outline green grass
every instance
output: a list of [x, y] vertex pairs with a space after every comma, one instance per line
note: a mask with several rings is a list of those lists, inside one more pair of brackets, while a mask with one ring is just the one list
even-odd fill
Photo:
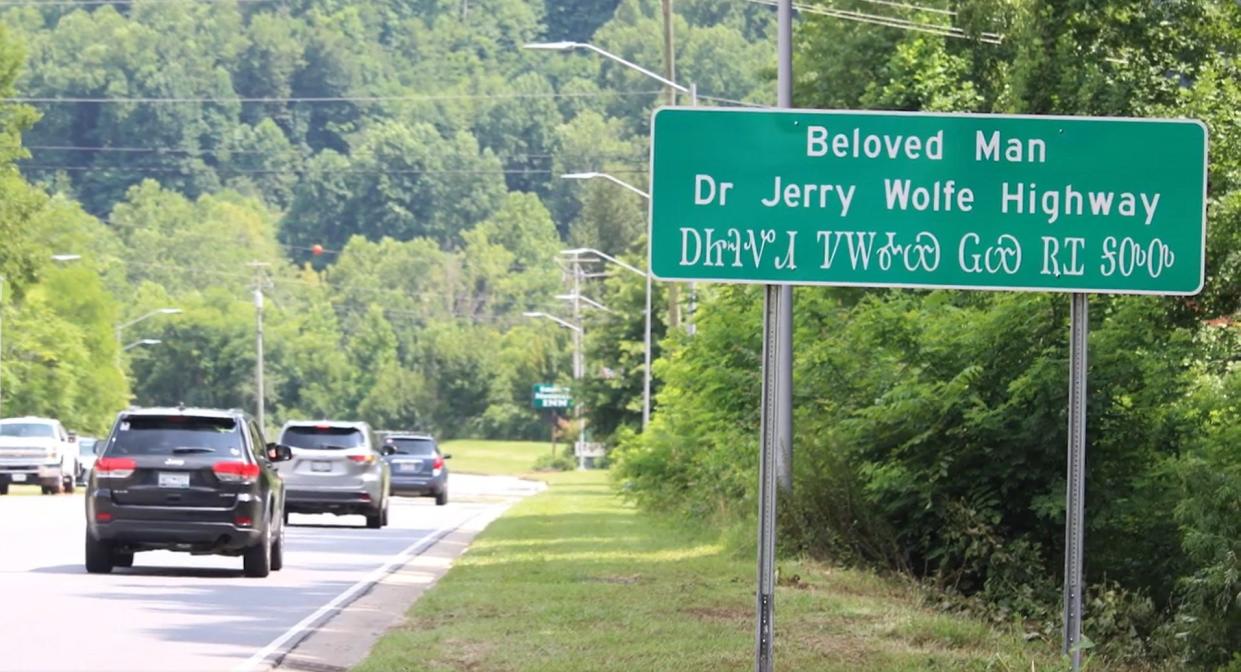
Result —
[[[502, 475], [518, 475], [531, 472], [536, 459], [542, 455], [551, 455], [550, 442], [509, 441], [498, 441], [471, 439], [461, 439], [444, 442], [440, 450], [453, 456], [448, 466], [450, 470], [463, 473]], [[562, 451], [565, 445], [561, 443], [558, 447]]]
[[[356, 672], [466, 671], [509, 672], [708, 671], [752, 669], [755, 559], [728, 551], [715, 533], [689, 531], [640, 513], [617, 498], [602, 471], [546, 475], [550, 490], [519, 503], [482, 533], [446, 576], [411, 609], [407, 623], [384, 636]], [[816, 671], [992, 670], [1019, 671], [1061, 669], [1053, 642], [1023, 642], [1018, 633], [998, 631], [976, 621], [923, 608], [914, 589], [867, 573], [843, 570], [811, 562], [783, 563], [776, 599], [776, 663], [779, 670]]]

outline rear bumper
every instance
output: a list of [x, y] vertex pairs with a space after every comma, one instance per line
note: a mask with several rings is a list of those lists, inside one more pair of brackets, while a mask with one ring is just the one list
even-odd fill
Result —
[[350, 514], [371, 512], [382, 506], [382, 495], [374, 495], [368, 490], [361, 491], [355, 490], [300, 488], [286, 487], [285, 496], [286, 508], [289, 512]]
[[418, 477], [408, 476], [402, 477], [394, 474], [391, 479], [391, 489], [394, 494], [438, 495], [446, 490], [446, 479], [443, 475], [435, 477]]
[[[199, 553], [237, 554], [258, 542], [269, 519], [264, 502], [256, 496], [228, 507], [155, 506], [119, 505], [112, 501], [109, 491], [101, 489], [87, 497], [87, 521], [89, 533], [97, 539], [111, 542], [137, 550], [163, 549]], [[248, 518], [252, 524], [237, 525], [238, 518]], [[110, 517], [109, 522], [99, 522], [101, 515]]]
[[7, 464], [0, 466], [0, 483], [9, 484], [56, 485], [63, 479], [63, 475], [60, 463], [49, 464], [28, 463], [30, 464]]
[[262, 537], [262, 528], [242, 528], [230, 523], [175, 521], [144, 521], [115, 519], [109, 523], [92, 523], [90, 527], [92, 535], [101, 540], [134, 547], [138, 550], [166, 549], [202, 553], [238, 553], [258, 542]]

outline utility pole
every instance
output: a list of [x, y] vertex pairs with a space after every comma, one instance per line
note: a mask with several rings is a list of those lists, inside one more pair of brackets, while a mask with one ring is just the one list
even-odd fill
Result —
[[581, 296], [580, 292], [581, 270], [579, 257], [575, 255], [572, 262], [573, 284], [573, 323], [576, 328], [573, 330], [574, 346], [574, 377], [577, 390], [576, 395], [579, 402], [574, 405], [574, 413], [578, 423], [578, 439], [576, 449], [579, 469], [585, 469], [585, 459], [584, 455], [586, 438], [585, 421], [580, 401], [582, 397], [582, 384], [585, 374], [584, 368], [583, 337], [584, 333], [581, 316]]
[[[669, 82], [675, 82], [675, 54], [673, 32], [673, 21], [672, 0], [661, 0], [662, 17], [664, 26], [664, 43], [665, 79]], [[667, 287], [668, 301], [668, 329], [673, 330], [680, 326], [679, 304], [679, 288], [677, 283], [669, 283]], [[668, 106], [675, 106], [677, 102], [677, 89], [669, 83], [666, 87]]]
[[254, 301], [256, 310], [256, 355], [255, 378], [256, 410], [256, 418], [260, 427], [266, 432], [265, 417], [264, 349], [263, 339], [264, 333], [264, 326], [263, 317], [264, 303], [263, 288], [266, 282], [263, 271], [269, 264], [261, 262], [252, 262], [248, 265], [255, 269]]

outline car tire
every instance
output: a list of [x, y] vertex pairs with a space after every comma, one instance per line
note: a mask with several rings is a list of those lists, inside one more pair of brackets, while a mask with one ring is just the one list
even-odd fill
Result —
[[283, 567], [283, 528], [281, 533], [276, 540], [272, 543], [270, 555], [270, 571], [280, 571]]
[[94, 538], [87, 531], [85, 543], [85, 565], [88, 573], [97, 574], [107, 574], [113, 570], [114, 555], [110, 544]]
[[54, 494], [54, 489], [49, 486], [41, 486], [41, 495], [49, 495]]
[[76, 476], [72, 475], [67, 476], [63, 485], [62, 490], [65, 494], [74, 494], [76, 487]]
[[8, 483], [0, 484], [0, 496], [7, 495], [8, 493], [9, 485]]
[[133, 566], [134, 560], [134, 551], [114, 551], [112, 554], [112, 563], [114, 567], [123, 568], [129, 568]]
[[386, 502], [381, 515], [381, 527], [385, 527], [389, 525], [389, 506]]
[[262, 538], [259, 542], [245, 550], [243, 556], [243, 572], [246, 577], [255, 578], [264, 578], [268, 576], [272, 567], [272, 546], [270, 534], [271, 524], [270, 520]]
[[437, 506], [445, 506], [448, 502], [448, 493], [446, 489], [438, 493], [435, 498]]
[[380, 529], [383, 524], [383, 511], [381, 510], [366, 514], [366, 527], [370, 529]]

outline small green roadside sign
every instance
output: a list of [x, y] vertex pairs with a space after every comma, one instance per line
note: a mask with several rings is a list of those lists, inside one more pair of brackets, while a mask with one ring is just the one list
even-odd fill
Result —
[[650, 269], [663, 280], [1193, 295], [1201, 290], [1204, 274], [1207, 133], [1204, 125], [1194, 120], [1173, 120], [909, 113], [667, 108], [657, 111], [652, 123]]
[[573, 407], [573, 401], [570, 388], [549, 384], [535, 384], [533, 387], [532, 402], [534, 409], [568, 409]]

